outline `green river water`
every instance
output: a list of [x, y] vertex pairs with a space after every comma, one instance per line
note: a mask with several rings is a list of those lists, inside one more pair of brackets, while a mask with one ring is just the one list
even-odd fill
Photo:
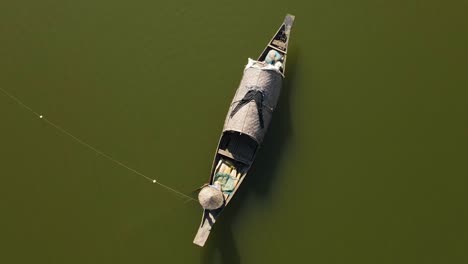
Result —
[[[0, 263], [318, 263], [399, 263], [468, 263], [468, 106], [468, 36], [467, 1], [346, 1], [342, 0], [322, 1], [91, 1], [26, 0], [0, 2], [0, 87], [45, 118], [41, 119], [0, 91], [1, 128], [0, 133]], [[202, 216], [198, 203], [188, 202], [85, 147], [49, 124], [47, 120], [126, 165], [179, 191], [190, 193], [208, 179], [214, 152], [226, 113], [248, 57], [257, 57], [282, 21], [286, 12], [296, 15], [291, 37], [285, 85], [267, 137], [250, 174], [231, 204], [223, 213], [204, 249], [191, 244]]]

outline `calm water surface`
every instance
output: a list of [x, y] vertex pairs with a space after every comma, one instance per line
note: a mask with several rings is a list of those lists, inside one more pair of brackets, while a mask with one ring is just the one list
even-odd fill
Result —
[[371, 263], [468, 263], [467, 150], [468, 21], [466, 1], [187, 1], [32, 1], [4, 1], [0, 5], [0, 86], [46, 117], [90, 144], [143, 173], [188, 194], [206, 181], [223, 120], [247, 59], [258, 55], [288, 12], [297, 15], [292, 35], [286, 83], [271, 127], [251, 174], [215, 228], [205, 248], [192, 245], [202, 212], [196, 203], [186, 203], [171, 193], [96, 154], [45, 123], [0, 92], [0, 169], [2, 182], [0, 186], [0, 252], [2, 263]]

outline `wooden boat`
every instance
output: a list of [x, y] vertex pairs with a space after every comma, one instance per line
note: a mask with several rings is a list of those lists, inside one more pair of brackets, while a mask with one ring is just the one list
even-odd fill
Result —
[[[262, 142], [278, 100], [284, 75], [290, 32], [295, 16], [287, 14], [279, 29], [260, 55], [256, 61], [250, 59], [244, 71], [243, 77], [229, 109], [215, 155], [209, 181], [209, 185], [220, 184], [224, 199], [223, 205], [219, 208], [212, 210], [204, 209], [200, 226], [193, 242], [197, 245], [204, 246], [212, 228], [223, 210], [230, 202], [244, 180], [255, 158], [257, 152]], [[275, 65], [271, 64], [271, 56], [276, 57]]]

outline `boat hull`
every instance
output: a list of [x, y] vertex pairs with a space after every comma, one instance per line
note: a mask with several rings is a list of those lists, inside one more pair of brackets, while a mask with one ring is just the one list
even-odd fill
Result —
[[[295, 16], [287, 15], [280, 27], [256, 61], [250, 60], [245, 69], [242, 79], [229, 108], [215, 154], [209, 180], [209, 185], [215, 185], [221, 183], [221, 189], [225, 199], [224, 204], [221, 208], [214, 210], [208, 210], [204, 209], [200, 225], [193, 243], [202, 247], [207, 240], [213, 226], [224, 209], [232, 199], [244, 180], [256, 156], [258, 150], [264, 138], [280, 95], [286, 64], [286, 58], [290, 32]], [[273, 50], [281, 59], [271, 64], [267, 62], [267, 58]], [[221, 182], [220, 177], [225, 176], [226, 172], [222, 173], [227, 166], [231, 177], [225, 177], [226, 182]]]

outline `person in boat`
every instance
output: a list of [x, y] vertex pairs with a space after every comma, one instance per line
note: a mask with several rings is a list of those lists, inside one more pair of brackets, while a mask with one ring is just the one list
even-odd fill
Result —
[[222, 192], [221, 185], [219, 182], [216, 182], [212, 185], [207, 185], [201, 189], [198, 196], [199, 202], [202, 207], [206, 210], [215, 210], [221, 208], [224, 204], [224, 196]]

